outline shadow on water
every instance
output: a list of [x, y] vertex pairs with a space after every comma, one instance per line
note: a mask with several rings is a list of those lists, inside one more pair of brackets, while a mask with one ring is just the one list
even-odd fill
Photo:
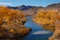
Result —
[[33, 34], [33, 32], [39, 31], [43, 31], [42, 27], [33, 22], [30, 16], [28, 16], [27, 19], [28, 19], [26, 23], [25, 24], [26, 27], [31, 28], [32, 28], [32, 32], [30, 32], [30, 33], [26, 38], [25, 36], [24, 40], [48, 40], [48, 39], [52, 34], [52, 32], [47, 34]]

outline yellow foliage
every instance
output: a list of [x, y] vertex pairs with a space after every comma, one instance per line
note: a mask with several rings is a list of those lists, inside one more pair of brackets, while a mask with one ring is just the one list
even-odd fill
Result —
[[[31, 29], [24, 27], [24, 24], [26, 22], [26, 15], [23, 14], [22, 11], [19, 10], [9, 9], [10, 8], [4, 7], [4, 6], [0, 6], [0, 37], [2, 37], [3, 36], [4, 37], [4, 35], [6, 35], [10, 37], [10, 34], [14, 37], [15, 36], [15, 33], [18, 33], [16, 35], [18, 35], [18, 36], [20, 35], [23, 36], [23, 37], [26, 36], [30, 32]], [[21, 29], [23, 29], [21, 30]], [[18, 35], [18, 34], [20, 34]], [[21, 32], [22, 31], [22, 32]]]
[[37, 23], [38, 24], [42, 25], [42, 26], [45, 30], [49, 30], [54, 32], [53, 36], [49, 38], [49, 40], [53, 40], [57, 39], [60, 40], [60, 13], [58, 11], [52, 10], [41, 10], [43, 11], [38, 11], [38, 13], [33, 17], [33, 21]]
[[[43, 28], [47, 30], [48, 29], [53, 29], [49, 31], [53, 31], [54, 29], [54, 27], [50, 27], [55, 25], [55, 21], [59, 19], [58, 18], [60, 19], [60, 17], [58, 17], [59, 13], [56, 11], [52, 10], [41, 10], [43, 11], [38, 11], [36, 15], [34, 16], [33, 21], [43, 26]], [[45, 26], [44, 27], [44, 25], [45, 25]], [[49, 27], [46, 27], [47, 26]]]
[[10, 29], [10, 32], [13, 33], [15, 31], [12, 29]]
[[21, 40], [21, 38], [23, 38], [28, 35], [31, 30], [30, 28], [26, 28], [24, 25], [24, 24], [26, 21], [26, 15], [21, 12], [23, 11], [19, 10], [10, 9], [4, 6], [0, 6], [0, 36], [2, 39], [0, 40], [7, 40], [5, 39], [10, 40], [11, 40], [17, 37], [18, 37], [17, 40], [20, 39]]

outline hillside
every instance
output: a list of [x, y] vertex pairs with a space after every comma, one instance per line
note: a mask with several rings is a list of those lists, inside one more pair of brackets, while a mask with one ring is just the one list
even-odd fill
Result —
[[[48, 30], [54, 32], [53, 36], [48, 39], [50, 40], [54, 40], [55, 39], [60, 37], [59, 34], [60, 34], [60, 25], [59, 27], [60, 23], [60, 13], [58, 11], [54, 10], [42, 10], [38, 11], [36, 15], [33, 16], [33, 21], [38, 24], [42, 26], [43, 29]], [[37, 20], [36, 21], [36, 19], [37, 19]], [[58, 34], [58, 35], [57, 36], [57, 34]], [[59, 37], [58, 37], [58, 36], [59, 36]]]
[[13, 7], [9, 6], [6, 6], [10, 9], [14, 9], [21, 10], [24, 14], [29, 15], [30, 15], [30, 16], [35, 14], [38, 10], [38, 9], [42, 9], [44, 7], [39, 6], [41, 7], [33, 6], [27, 6], [24, 5], [20, 6]]
[[60, 8], [60, 3], [55, 3], [57, 4], [52, 4], [47, 6], [47, 8]]
[[18, 10], [10, 9], [4, 6], [0, 6], [0, 36], [2, 39], [3, 40], [11, 40], [18, 37], [20, 39], [21, 39], [28, 35], [31, 30], [30, 28], [26, 28], [24, 25], [24, 24], [26, 21], [26, 16], [21, 12], [23, 11]]
[[57, 4], [51, 4], [45, 7], [39, 6], [40, 7], [34, 6], [27, 6], [23, 5], [14, 7], [8, 6], [7, 7], [11, 9], [15, 9], [22, 10], [24, 14], [31, 15], [36, 14], [38, 10], [42, 10], [46, 9], [44, 10], [48, 9], [46, 10], [50, 9], [54, 10], [55, 9], [59, 11], [60, 11], [60, 3], [55, 3]]

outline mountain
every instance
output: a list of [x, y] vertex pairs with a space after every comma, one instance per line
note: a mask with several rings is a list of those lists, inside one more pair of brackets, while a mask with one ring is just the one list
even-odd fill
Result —
[[60, 3], [54, 3], [56, 4], [51, 4], [45, 7], [39, 6], [40, 7], [34, 6], [27, 6], [23, 5], [14, 7], [8, 6], [7, 7], [11, 9], [15, 9], [22, 10], [24, 14], [29, 15], [33, 15], [37, 13], [37, 11], [42, 10], [47, 10], [51, 9], [56, 10], [56, 8], [59, 12], [60, 10]]
[[15, 9], [22, 10], [23, 13], [27, 15], [32, 15], [36, 13], [38, 9], [44, 8], [41, 6], [40, 7], [34, 6], [27, 6], [24, 5], [15, 7], [6, 6], [11, 9]]
[[31, 9], [25, 10], [24, 9], [23, 13], [29, 16], [33, 15], [37, 13], [38, 9], [42, 9], [42, 7], [32, 7]]
[[24, 5], [16, 7], [20, 10], [24, 10], [31, 9], [33, 7], [31, 6], [27, 6]]
[[45, 8], [60, 8], [60, 3], [56, 3], [54, 4], [49, 5]]
[[[21, 11], [27, 10], [33, 8], [38, 8], [35, 6], [27, 6], [23, 5], [21, 6], [14, 7], [8, 6], [7, 7], [9, 8], [14, 9], [23, 10]], [[43, 8], [42, 6], [41, 8]]]
[[22, 10], [26, 10], [32, 8], [31, 6], [27, 6], [23, 5], [21, 6], [14, 7], [8, 6], [7, 5], [8, 8], [15, 9]]
[[23, 5], [14, 7], [8, 6], [7, 5], [8, 8], [17, 9], [24, 11], [25, 10], [32, 9], [37, 8], [35, 9], [46, 8], [44, 9], [52, 8], [57, 9], [55, 8], [60, 8], [60, 3], [54, 3], [56, 4], [51, 4], [45, 7], [39, 6], [40, 7], [34, 6], [27, 6]]

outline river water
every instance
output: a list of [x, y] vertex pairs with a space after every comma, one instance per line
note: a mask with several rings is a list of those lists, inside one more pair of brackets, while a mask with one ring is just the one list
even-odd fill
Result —
[[33, 22], [31, 17], [29, 16], [26, 18], [28, 19], [26, 23], [25, 24], [26, 27], [31, 28], [32, 28], [32, 30], [29, 35], [24, 38], [24, 40], [48, 40], [48, 39], [52, 34], [52, 32], [45, 30], [39, 25]]

